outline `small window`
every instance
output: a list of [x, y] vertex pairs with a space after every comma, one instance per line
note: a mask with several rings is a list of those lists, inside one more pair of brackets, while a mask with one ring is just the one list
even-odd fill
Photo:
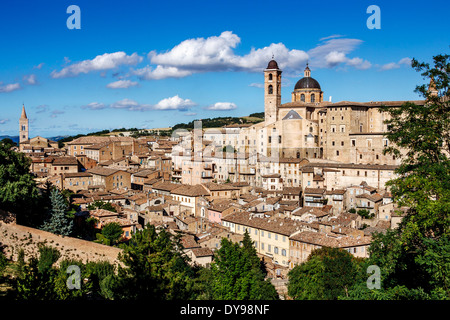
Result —
[[268, 87], [268, 94], [273, 94], [273, 87], [274, 86], [270, 85]]

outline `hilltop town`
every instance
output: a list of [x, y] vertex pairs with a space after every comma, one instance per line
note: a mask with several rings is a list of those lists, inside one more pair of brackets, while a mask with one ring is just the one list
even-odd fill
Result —
[[[202, 128], [202, 121], [195, 121], [193, 130], [180, 129], [173, 132], [171, 136], [157, 135], [132, 137], [125, 133], [97, 136], [83, 136], [58, 146], [57, 142], [39, 136], [29, 139], [28, 119], [23, 105], [20, 120], [20, 142], [17, 150], [31, 159], [30, 169], [40, 187], [50, 184], [61, 190], [71, 190], [71, 202], [79, 207], [77, 214], [80, 218], [93, 217], [98, 219], [97, 229], [111, 222], [118, 222], [123, 228], [123, 241], [129, 240], [136, 231], [150, 224], [183, 234], [183, 246], [193, 262], [206, 266], [211, 263], [223, 237], [241, 242], [245, 231], [249, 233], [259, 256], [265, 261], [270, 277], [283, 279], [294, 266], [305, 261], [315, 248], [332, 247], [345, 249], [356, 257], [368, 257], [372, 234], [396, 228], [407, 210], [396, 206], [385, 183], [395, 176], [400, 159], [382, 154], [389, 142], [383, 135], [388, 129], [384, 122], [386, 114], [378, 111], [381, 105], [399, 106], [405, 101], [358, 102], [344, 101], [335, 103], [323, 101], [323, 92], [306, 65], [304, 78], [298, 81], [292, 93], [292, 102], [281, 104], [281, 72], [276, 61], [272, 59], [264, 71], [265, 87], [265, 121], [254, 123], [234, 123], [215, 128]], [[114, 212], [103, 209], [89, 210], [89, 206], [98, 201], [109, 203], [115, 208]], [[413, 101], [421, 105], [425, 101]]]

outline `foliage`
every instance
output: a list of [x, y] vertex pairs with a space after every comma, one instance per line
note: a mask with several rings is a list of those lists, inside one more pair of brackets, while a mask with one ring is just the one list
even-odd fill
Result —
[[71, 220], [66, 217], [67, 205], [66, 199], [64, 197], [58, 190], [57, 188], [52, 189], [50, 194], [51, 206], [51, 210], [48, 214], [47, 219], [41, 227], [42, 230], [50, 232], [61, 235], [68, 236], [72, 233], [73, 227], [73, 220]]
[[401, 228], [401, 237], [408, 247], [414, 248], [417, 244], [417, 240], [423, 236], [436, 238], [449, 230], [450, 224], [450, 160], [448, 156], [450, 151], [450, 94], [449, 87], [450, 55], [438, 55], [433, 58], [434, 64], [432, 69], [428, 63], [421, 63], [413, 58], [412, 65], [424, 78], [428, 78], [434, 85], [436, 92], [432, 92], [426, 85], [417, 86], [415, 91], [425, 97], [426, 105], [421, 105], [408, 102], [399, 107], [385, 107], [381, 109], [388, 112], [390, 119], [385, 121], [390, 129], [386, 136], [392, 144], [384, 151], [395, 156], [402, 156], [402, 163], [396, 171], [399, 177], [388, 182], [394, 200], [401, 206], [409, 207], [410, 211], [403, 220]]
[[88, 210], [102, 209], [107, 210], [113, 212], [117, 212], [115, 208], [110, 202], [106, 202], [97, 200], [97, 201], [94, 202], [88, 205]]
[[116, 222], [112, 222], [105, 225], [103, 227], [101, 233], [101, 237], [97, 236], [97, 239], [101, 241], [103, 244], [110, 245], [114, 245], [121, 239], [123, 234], [123, 230], [120, 224]]
[[215, 261], [211, 264], [212, 280], [212, 295], [213, 299], [222, 300], [273, 300], [278, 299], [278, 295], [275, 289], [268, 279], [265, 279], [265, 270], [263, 270], [260, 260], [256, 254], [256, 250], [253, 246], [247, 231], [241, 248], [238, 243], [234, 243], [225, 238], [221, 239], [221, 248], [215, 253]]
[[35, 209], [39, 207], [40, 194], [32, 175], [29, 170], [30, 164], [30, 159], [26, 157], [23, 153], [19, 153], [12, 150], [10, 144], [0, 141], [0, 208], [4, 210], [16, 213], [17, 217], [17, 223], [32, 226], [39, 220], [40, 211]]
[[3, 273], [6, 267], [8, 262], [2, 251], [0, 251], [0, 279], [3, 275]]
[[137, 231], [127, 245], [123, 246], [123, 251], [118, 257], [127, 268], [119, 267], [118, 274], [114, 292], [114, 298], [125, 299], [149, 299], [166, 300], [181, 299], [186, 300], [194, 297], [194, 286], [196, 274], [196, 269], [192, 267], [188, 264], [189, 259], [182, 251], [183, 248], [179, 238], [172, 235], [163, 229], [157, 232], [156, 228], [149, 224], [142, 230]]
[[375, 234], [370, 247], [370, 257], [367, 261], [367, 265], [377, 265], [381, 271], [381, 289], [369, 290], [362, 280], [350, 290], [349, 299], [450, 299], [449, 285], [450, 273], [450, 162], [449, 156], [450, 146], [450, 120], [448, 116], [450, 109], [450, 94], [449, 87], [450, 55], [438, 55], [433, 58], [434, 66], [413, 59], [412, 66], [425, 78], [429, 78], [430, 88], [425, 84], [416, 87], [415, 91], [425, 98], [425, 105], [408, 102], [399, 107], [385, 107], [381, 109], [390, 115], [385, 122], [390, 130], [385, 134], [391, 143], [385, 150], [386, 154], [401, 157], [401, 163], [396, 172], [398, 177], [386, 183], [399, 207], [409, 208], [398, 229], [388, 231], [384, 234]]
[[357, 214], [361, 216], [361, 217], [366, 219], [370, 219], [374, 218], [374, 213], [370, 213], [370, 211], [366, 209], [361, 209], [357, 211]]
[[308, 258], [306, 262], [296, 266], [289, 272], [288, 294], [294, 299], [299, 300], [335, 300], [342, 296], [344, 297], [348, 296], [349, 289], [354, 286], [356, 282], [355, 278], [359, 268], [359, 261], [353, 258], [353, 256], [345, 250], [336, 248], [323, 247], [313, 251]]
[[[79, 260], [65, 259], [60, 262], [59, 267], [54, 266], [60, 256], [60, 252], [56, 249], [43, 245], [39, 247], [39, 258], [31, 257], [28, 263], [23, 265], [23, 272], [20, 273], [15, 285], [17, 292], [17, 299], [22, 300], [64, 300], [87, 299], [108, 299], [108, 286], [103, 284], [105, 279], [115, 274], [115, 267], [106, 261], [84, 263]], [[69, 278], [72, 274], [67, 272], [69, 266], [79, 266], [81, 284], [80, 289], [70, 289], [67, 284]]]

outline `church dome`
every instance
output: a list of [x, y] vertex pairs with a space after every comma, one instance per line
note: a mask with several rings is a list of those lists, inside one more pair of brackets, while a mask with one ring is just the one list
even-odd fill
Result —
[[301, 89], [321, 89], [320, 85], [318, 82], [318, 81], [311, 77], [305, 77], [301, 79], [296, 83], [294, 90]]
[[272, 59], [268, 64], [267, 69], [279, 69], [278, 66], [278, 65], [276, 61]]

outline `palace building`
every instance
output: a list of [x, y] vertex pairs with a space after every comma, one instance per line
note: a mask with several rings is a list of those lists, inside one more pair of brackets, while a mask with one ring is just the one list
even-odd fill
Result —
[[[383, 155], [383, 149], [390, 143], [383, 135], [388, 129], [384, 122], [388, 117], [387, 112], [380, 112], [380, 106], [400, 106], [407, 101], [373, 101], [365, 102], [343, 101], [333, 103], [329, 101], [323, 101], [324, 93], [318, 81], [312, 77], [310, 67], [306, 65], [303, 77], [297, 81], [293, 90], [291, 102], [281, 104], [281, 93], [282, 73], [276, 61], [272, 59], [264, 71], [264, 89], [265, 121], [252, 126], [241, 129], [239, 138], [235, 147], [241, 152], [258, 153], [268, 156], [276, 155], [280, 158], [293, 158], [322, 159], [334, 162], [356, 164], [398, 165], [400, 160], [390, 155]], [[412, 102], [422, 106], [426, 100], [417, 100]]]

